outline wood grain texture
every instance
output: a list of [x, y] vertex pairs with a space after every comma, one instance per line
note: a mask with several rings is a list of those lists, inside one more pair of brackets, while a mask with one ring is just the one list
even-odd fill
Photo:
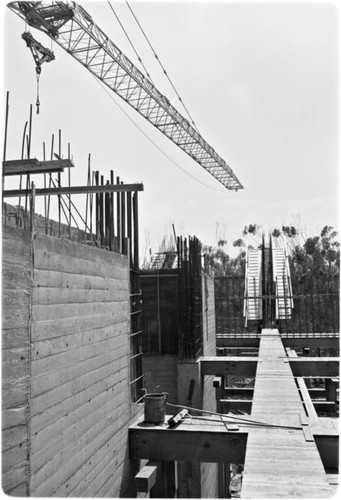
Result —
[[52, 496], [85, 495], [96, 496], [105, 483], [108, 495], [126, 458], [127, 428], [130, 416], [129, 369], [129, 338], [130, 326], [129, 303], [129, 271], [127, 258], [118, 254], [49, 237], [38, 236], [35, 240], [35, 261], [32, 318], [31, 375], [31, 416], [31, 490], [33, 496]]
[[332, 495], [319, 453], [314, 441], [306, 441], [301, 425], [300, 413], [304, 413], [301, 398], [289, 365], [286, 361], [284, 348], [277, 330], [263, 330], [259, 350], [259, 360], [255, 383], [251, 417], [259, 421], [285, 426], [294, 426], [298, 429], [261, 427], [250, 430], [247, 443], [241, 498], [275, 498], [279, 496], [289, 498], [297, 497], [312, 498], [326, 498]]
[[31, 236], [29, 232], [14, 228], [3, 226], [2, 239], [2, 366], [2, 486], [5, 493], [13, 495], [22, 495], [28, 493], [28, 479], [27, 475], [28, 459], [28, 416], [29, 394], [29, 327], [30, 313], [32, 264], [31, 259]]

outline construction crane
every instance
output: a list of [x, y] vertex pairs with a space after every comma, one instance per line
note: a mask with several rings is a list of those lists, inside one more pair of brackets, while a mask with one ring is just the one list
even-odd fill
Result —
[[31, 26], [45, 33], [84, 66], [94, 75], [125, 101], [192, 158], [229, 190], [238, 190], [244, 188], [230, 167], [203, 138], [193, 126], [171, 104], [168, 98], [159, 92], [151, 82], [122, 52], [94, 22], [90, 14], [82, 7], [74, 2], [70, 3], [55, 1], [51, 3], [18, 1], [9, 3], [8, 7]]

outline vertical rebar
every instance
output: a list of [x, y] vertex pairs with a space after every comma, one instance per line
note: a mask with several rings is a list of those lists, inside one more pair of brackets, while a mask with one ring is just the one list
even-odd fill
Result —
[[139, 249], [138, 228], [138, 192], [136, 191], [133, 196], [133, 222], [134, 226], [133, 235], [134, 242], [133, 240], [134, 254], [134, 270], [137, 271], [139, 270]]
[[[28, 125], [28, 124], [27, 120], [25, 123], [22, 140], [21, 157], [22, 161], [24, 159], [25, 151], [26, 130]], [[19, 181], [19, 190], [23, 189], [22, 188], [22, 174], [20, 174]], [[21, 196], [19, 196], [18, 203], [19, 208], [21, 204]]]
[[[118, 191], [116, 194], [116, 210], [117, 230], [117, 250], [120, 254], [122, 252], [121, 241], [121, 209], [120, 194]], [[116, 176], [116, 183], [120, 185], [120, 178]]]
[[[96, 207], [95, 219], [96, 221], [96, 240], [99, 241], [100, 237], [100, 198], [99, 193], [96, 193], [95, 197]], [[98, 185], [99, 185], [99, 171], [95, 171], [95, 184]]]
[[[54, 134], [52, 134], [51, 139], [51, 146], [50, 159], [53, 160], [54, 148]], [[49, 220], [50, 206], [50, 195], [48, 195], [47, 206], [47, 220]], [[49, 177], [49, 189], [51, 188], [52, 182], [52, 175], [50, 172]]]
[[[126, 221], [125, 210], [126, 204], [125, 199], [126, 193], [122, 191], [121, 196], [121, 229], [122, 237], [121, 235], [122, 241], [121, 247], [122, 249], [122, 253], [125, 254], [127, 253], [126, 242], [126, 236], [125, 227]], [[123, 184], [123, 182], [120, 183]]]
[[[61, 195], [58, 195], [58, 234], [60, 238], [61, 232]], [[60, 158], [61, 156], [61, 129], [59, 129], [59, 141], [58, 154]], [[62, 185], [61, 184], [61, 174], [62, 173], [58, 172], [58, 186]]]
[[[100, 236], [101, 246], [103, 246], [105, 244], [104, 239], [104, 197], [103, 193], [100, 193], [99, 199], [100, 201]], [[104, 176], [102, 175], [101, 174], [100, 179], [101, 185], [104, 185]]]
[[31, 186], [30, 203], [30, 230], [32, 234], [34, 230], [35, 206], [35, 185], [33, 181]]
[[[71, 239], [71, 213], [72, 207], [71, 198], [71, 194], [69, 194], [69, 207], [68, 205], [69, 211], [69, 231], [70, 241]], [[68, 185], [70, 188], [71, 184], [71, 169], [72, 168], [68, 167]], [[69, 142], [68, 144], [68, 157], [69, 161], [71, 159], [70, 144]]]
[[[7, 147], [8, 124], [9, 116], [9, 91], [7, 91], [6, 98], [6, 105], [5, 122], [4, 139], [3, 158], [3, 162], [5, 162], [6, 161]], [[3, 205], [3, 201], [4, 199], [3, 194], [5, 186], [5, 180], [4, 167], [3, 165], [2, 174], [2, 207]]]
[[[45, 229], [45, 234], [47, 234], [47, 227], [46, 210], [46, 195], [44, 195], [44, 211]], [[46, 159], [45, 142], [44, 140], [43, 142], [43, 161], [47, 160]], [[44, 189], [46, 189], [46, 172], [44, 172]]]
[[129, 249], [129, 259], [131, 263], [132, 247], [132, 199], [131, 192], [128, 192], [127, 195], [127, 233]]
[[[115, 243], [115, 232], [114, 211], [114, 192], [110, 193], [110, 232], [111, 236], [110, 243], [110, 248], [113, 252], [114, 251], [116, 250]], [[110, 184], [113, 185], [114, 183], [114, 171], [110, 169]], [[131, 267], [131, 261], [130, 263], [130, 269]]]
[[[110, 196], [109, 192], [106, 192], [105, 195], [105, 244], [110, 250], [110, 243], [111, 239], [110, 234]], [[107, 180], [105, 184], [109, 185], [109, 180]]]
[[[89, 199], [89, 195], [90, 194], [86, 193], [86, 198], [85, 217], [85, 229], [84, 227], [85, 235], [85, 240], [87, 243], [87, 239], [88, 215], [88, 209]], [[91, 155], [89, 153], [88, 158], [88, 163], [87, 182], [87, 186], [89, 186], [91, 182], [90, 160]]]

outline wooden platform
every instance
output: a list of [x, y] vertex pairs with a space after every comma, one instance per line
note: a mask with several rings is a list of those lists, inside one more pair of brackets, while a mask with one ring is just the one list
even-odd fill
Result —
[[241, 498], [276, 498], [280, 497], [323, 498], [330, 497], [332, 493], [317, 447], [311, 433], [295, 381], [289, 363], [285, 361], [285, 350], [277, 330], [263, 330], [261, 337], [259, 349], [259, 358], [262, 362], [258, 363], [252, 408], [251, 418], [281, 426], [291, 426], [297, 429], [273, 428], [253, 428], [249, 429], [241, 494]]

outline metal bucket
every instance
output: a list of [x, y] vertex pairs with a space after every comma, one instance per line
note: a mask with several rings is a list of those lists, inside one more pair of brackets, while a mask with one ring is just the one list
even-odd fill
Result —
[[150, 423], [162, 423], [165, 421], [166, 411], [166, 402], [168, 393], [151, 393], [149, 394], [145, 394], [144, 399], [144, 418], [145, 422]]

